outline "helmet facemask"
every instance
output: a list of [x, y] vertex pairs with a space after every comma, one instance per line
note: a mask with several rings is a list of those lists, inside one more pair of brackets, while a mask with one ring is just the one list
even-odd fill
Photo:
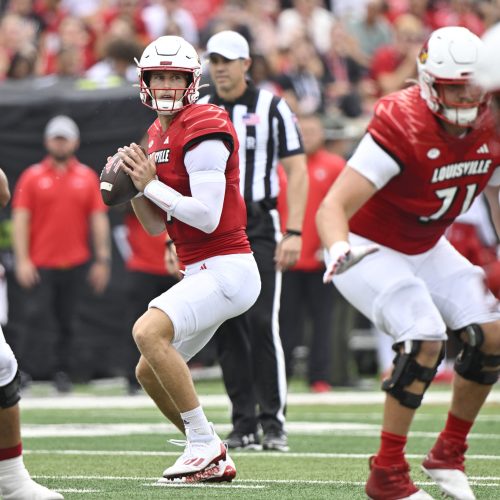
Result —
[[417, 60], [420, 91], [422, 97], [431, 111], [442, 120], [453, 125], [465, 128], [473, 126], [486, 107], [486, 93], [471, 81], [474, 75], [483, 50], [482, 43], [478, 37], [465, 28], [457, 27], [444, 27], [433, 32], [428, 40], [421, 50]]
[[[428, 104], [431, 103], [430, 108], [439, 118], [451, 124], [465, 128], [473, 126], [480, 114], [485, 108], [486, 93], [482, 90], [469, 79], [457, 80], [435, 79], [431, 77], [432, 83], [428, 82], [429, 93]], [[453, 91], [453, 87], [456, 87], [457, 91]], [[457, 99], [453, 94], [459, 95]]]
[[[144, 104], [154, 110], [163, 115], [170, 115], [175, 113], [195, 102], [198, 98], [198, 86], [201, 75], [197, 76], [196, 82], [193, 76], [193, 72], [178, 68], [162, 68], [158, 70], [150, 69], [140, 71], [141, 75], [140, 79], [141, 81], [140, 89], [141, 99]], [[152, 71], [167, 71], [183, 73], [187, 76], [188, 82], [186, 86], [182, 88], [161, 87], [151, 88], [150, 83]], [[161, 95], [166, 92], [173, 93], [170, 98], [166, 98]]]

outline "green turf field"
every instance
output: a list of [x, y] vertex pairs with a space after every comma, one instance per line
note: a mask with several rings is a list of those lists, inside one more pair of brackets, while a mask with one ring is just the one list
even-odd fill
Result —
[[[156, 480], [165, 468], [173, 463], [182, 450], [168, 443], [168, 439], [181, 437], [165, 421], [145, 396], [126, 397], [121, 386], [84, 386], [70, 397], [54, 397], [48, 388], [34, 387], [27, 392], [22, 402], [25, 461], [33, 476], [40, 482], [63, 493], [66, 499], [197, 499], [201, 498], [286, 500], [363, 499], [368, 457], [377, 449], [381, 414], [381, 394], [378, 390], [348, 391], [337, 390], [327, 396], [307, 395], [302, 385], [293, 384], [289, 400], [288, 426], [291, 451], [287, 453], [251, 452], [232, 453], [239, 474], [232, 484], [184, 486], [156, 486]], [[471, 436], [467, 462], [468, 472], [478, 499], [500, 499], [500, 389], [496, 389], [477, 422]], [[419, 470], [419, 464], [444, 423], [446, 408], [445, 400], [450, 396], [446, 385], [428, 393], [428, 402], [419, 411], [407, 450], [415, 482], [423, 487], [432, 495], [439, 499], [438, 491]], [[196, 383], [208, 416], [222, 437], [229, 431], [229, 410], [220, 381]]]

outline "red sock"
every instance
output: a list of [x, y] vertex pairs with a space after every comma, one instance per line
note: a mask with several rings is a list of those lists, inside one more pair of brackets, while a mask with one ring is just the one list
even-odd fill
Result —
[[19, 444], [13, 447], [0, 449], [0, 461], [15, 458], [21, 455], [22, 455], [22, 443], [19, 443]]
[[470, 422], [459, 418], [455, 416], [449, 411], [446, 424], [444, 429], [439, 436], [444, 440], [450, 440], [461, 443], [465, 444], [467, 436], [474, 422]]
[[387, 466], [404, 463], [405, 460], [404, 455], [404, 451], [407, 441], [407, 437], [390, 433], [382, 430], [381, 435], [381, 441], [380, 448], [376, 456], [376, 463], [381, 466]]

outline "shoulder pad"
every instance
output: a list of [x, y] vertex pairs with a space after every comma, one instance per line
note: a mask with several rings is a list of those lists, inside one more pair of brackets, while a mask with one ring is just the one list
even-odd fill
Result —
[[204, 140], [208, 136], [214, 136], [229, 142], [232, 146], [234, 139], [235, 133], [227, 112], [223, 109], [215, 105], [207, 103], [208, 104], [194, 104], [187, 109], [182, 118], [183, 127], [186, 132], [183, 143], [184, 150], [187, 149], [203, 138]]
[[423, 127], [432, 127], [432, 123], [429, 123], [429, 111], [425, 103], [419, 96], [419, 90], [417, 86], [390, 94], [382, 98], [376, 103], [373, 116], [368, 126], [368, 131], [377, 143], [387, 150], [395, 152], [395, 147], [400, 155], [402, 148], [407, 143], [411, 144], [416, 140], [416, 136], [420, 134]]

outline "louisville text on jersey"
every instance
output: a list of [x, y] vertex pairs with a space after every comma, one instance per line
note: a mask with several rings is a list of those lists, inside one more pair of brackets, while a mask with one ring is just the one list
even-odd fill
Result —
[[431, 183], [435, 183], [459, 177], [483, 174], [488, 173], [492, 162], [491, 158], [483, 160], [476, 160], [460, 162], [435, 168], [433, 174]]
[[159, 164], [160, 163], [166, 163], [169, 161], [170, 149], [165, 149], [153, 153], [153, 156], [155, 163]]

